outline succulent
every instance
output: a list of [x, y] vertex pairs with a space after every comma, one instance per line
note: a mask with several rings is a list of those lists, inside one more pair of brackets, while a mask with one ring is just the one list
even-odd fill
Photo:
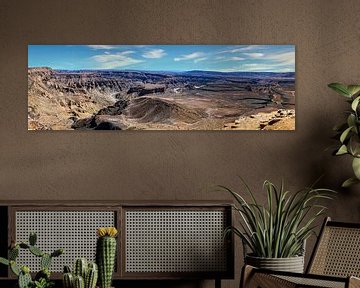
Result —
[[[45, 253], [39, 248], [35, 246], [37, 241], [37, 235], [34, 233], [30, 233], [29, 239], [29, 243], [22, 242], [18, 243], [12, 241], [8, 253], [8, 259], [0, 257], [0, 263], [5, 265], [10, 266], [11, 271], [18, 277], [18, 284], [19, 288], [45, 288], [52, 287], [53, 282], [50, 281], [50, 272], [49, 270], [53, 257], [57, 257], [64, 253], [63, 249], [58, 249], [51, 253], [52, 254]], [[41, 257], [41, 271], [38, 272], [35, 277], [35, 280], [33, 281], [31, 276], [29, 267], [25, 266], [19, 267], [16, 262], [20, 249], [28, 250], [29, 252], [38, 257]]]
[[70, 267], [64, 265], [63, 282], [63, 288], [95, 288], [97, 283], [98, 275], [98, 268], [96, 263], [88, 263], [87, 259], [83, 258], [80, 258], [75, 261], [74, 266], [74, 273], [72, 273]]
[[96, 251], [96, 259], [99, 270], [99, 283], [101, 288], [110, 288], [111, 286], [112, 277], [114, 269], [116, 254], [116, 248], [117, 244], [116, 243], [117, 229], [114, 227], [103, 227], [97, 229], [97, 233], [98, 237]]

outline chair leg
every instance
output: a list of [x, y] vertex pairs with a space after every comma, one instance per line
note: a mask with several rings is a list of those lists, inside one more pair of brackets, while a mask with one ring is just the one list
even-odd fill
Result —
[[249, 285], [254, 269], [255, 268], [249, 265], [244, 265], [244, 267], [242, 269], [241, 277], [239, 285], [239, 288], [245, 288]]

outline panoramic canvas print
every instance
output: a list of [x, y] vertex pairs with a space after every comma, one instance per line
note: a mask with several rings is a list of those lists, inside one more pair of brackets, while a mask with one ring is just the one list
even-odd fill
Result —
[[28, 45], [28, 130], [295, 130], [295, 46], [291, 45]]

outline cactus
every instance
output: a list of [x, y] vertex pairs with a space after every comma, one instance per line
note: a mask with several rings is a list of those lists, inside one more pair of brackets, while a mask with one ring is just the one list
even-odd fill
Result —
[[74, 286], [72, 287], [77, 288], [85, 288], [84, 280], [82, 276], [76, 276], [75, 275], [73, 284]]
[[41, 258], [41, 269], [49, 269], [52, 261], [52, 258], [50, 254], [45, 253]]
[[29, 236], [29, 243], [31, 246], [35, 246], [37, 241], [37, 237], [36, 233], [32, 232], [31, 232]]
[[68, 273], [64, 273], [63, 276], [62, 281], [63, 279], [63, 287], [66, 288], [73, 288], [74, 286], [74, 275], [73, 277], [72, 273], [66, 272]]
[[84, 284], [83, 288], [95, 288], [97, 283], [98, 275], [98, 269], [96, 263], [92, 263], [86, 264], [88, 263], [87, 259], [83, 258], [78, 258], [74, 264], [74, 273], [71, 273], [71, 269], [67, 266], [64, 266], [63, 280], [63, 284], [64, 288], [77, 288], [75, 285], [75, 281], [77, 281], [77, 285], [81, 288]]
[[8, 255], [10, 261], [11, 260], [15, 261], [19, 254], [19, 246], [16, 245], [16, 246], [8, 251]]
[[74, 272], [75, 276], [81, 276], [83, 279], [84, 280], [86, 275], [87, 267], [88, 269], [88, 264], [87, 259], [83, 258], [80, 258], [75, 261]]
[[19, 275], [18, 282], [18, 284], [19, 288], [28, 288], [32, 282], [32, 279], [30, 273], [28, 272], [21, 271]]
[[97, 233], [99, 237], [97, 240], [96, 255], [97, 264], [99, 269], [99, 282], [101, 288], [110, 288], [111, 286], [112, 276], [114, 269], [116, 254], [116, 238], [117, 232], [116, 228], [112, 227], [108, 227], [106, 228], [98, 228]]
[[85, 288], [95, 288], [96, 286], [97, 281], [98, 277], [98, 267], [96, 263], [89, 263], [87, 273], [86, 271], [85, 284]]
[[[35, 287], [39, 288], [44, 287], [50, 287], [54, 283], [50, 281], [50, 273], [49, 269], [51, 264], [52, 258], [59, 256], [64, 253], [63, 249], [59, 249], [50, 254], [45, 253], [35, 246], [37, 238], [36, 233], [31, 233], [29, 237], [29, 244], [23, 242], [17, 243], [15, 241], [11, 241], [8, 253], [8, 259], [0, 257], [0, 263], [9, 266], [12, 271], [18, 278], [18, 284], [19, 288], [24, 288]], [[41, 270], [35, 275], [35, 281], [32, 280], [29, 267], [25, 266], [19, 267], [16, 262], [20, 249], [28, 250], [29, 252], [38, 257], [41, 257], [41, 264], [40, 262]]]
[[31, 246], [28, 248], [30, 252], [34, 255], [38, 257], [42, 257], [44, 253], [37, 247], [35, 246]]

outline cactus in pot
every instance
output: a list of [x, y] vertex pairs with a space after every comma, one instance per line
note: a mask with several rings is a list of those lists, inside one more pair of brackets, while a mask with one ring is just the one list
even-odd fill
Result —
[[96, 251], [96, 259], [99, 269], [99, 284], [100, 288], [111, 288], [112, 277], [114, 270], [115, 261], [116, 255], [116, 245], [117, 247], [116, 237], [118, 233], [117, 229], [114, 227], [105, 227], [107, 228], [102, 227], [97, 229], [97, 233], [98, 237]]
[[87, 259], [83, 258], [80, 258], [75, 261], [74, 266], [74, 273], [72, 273], [70, 268], [67, 266], [64, 267], [63, 280], [63, 288], [95, 288], [97, 283], [98, 275], [98, 268], [96, 263], [88, 263]]

